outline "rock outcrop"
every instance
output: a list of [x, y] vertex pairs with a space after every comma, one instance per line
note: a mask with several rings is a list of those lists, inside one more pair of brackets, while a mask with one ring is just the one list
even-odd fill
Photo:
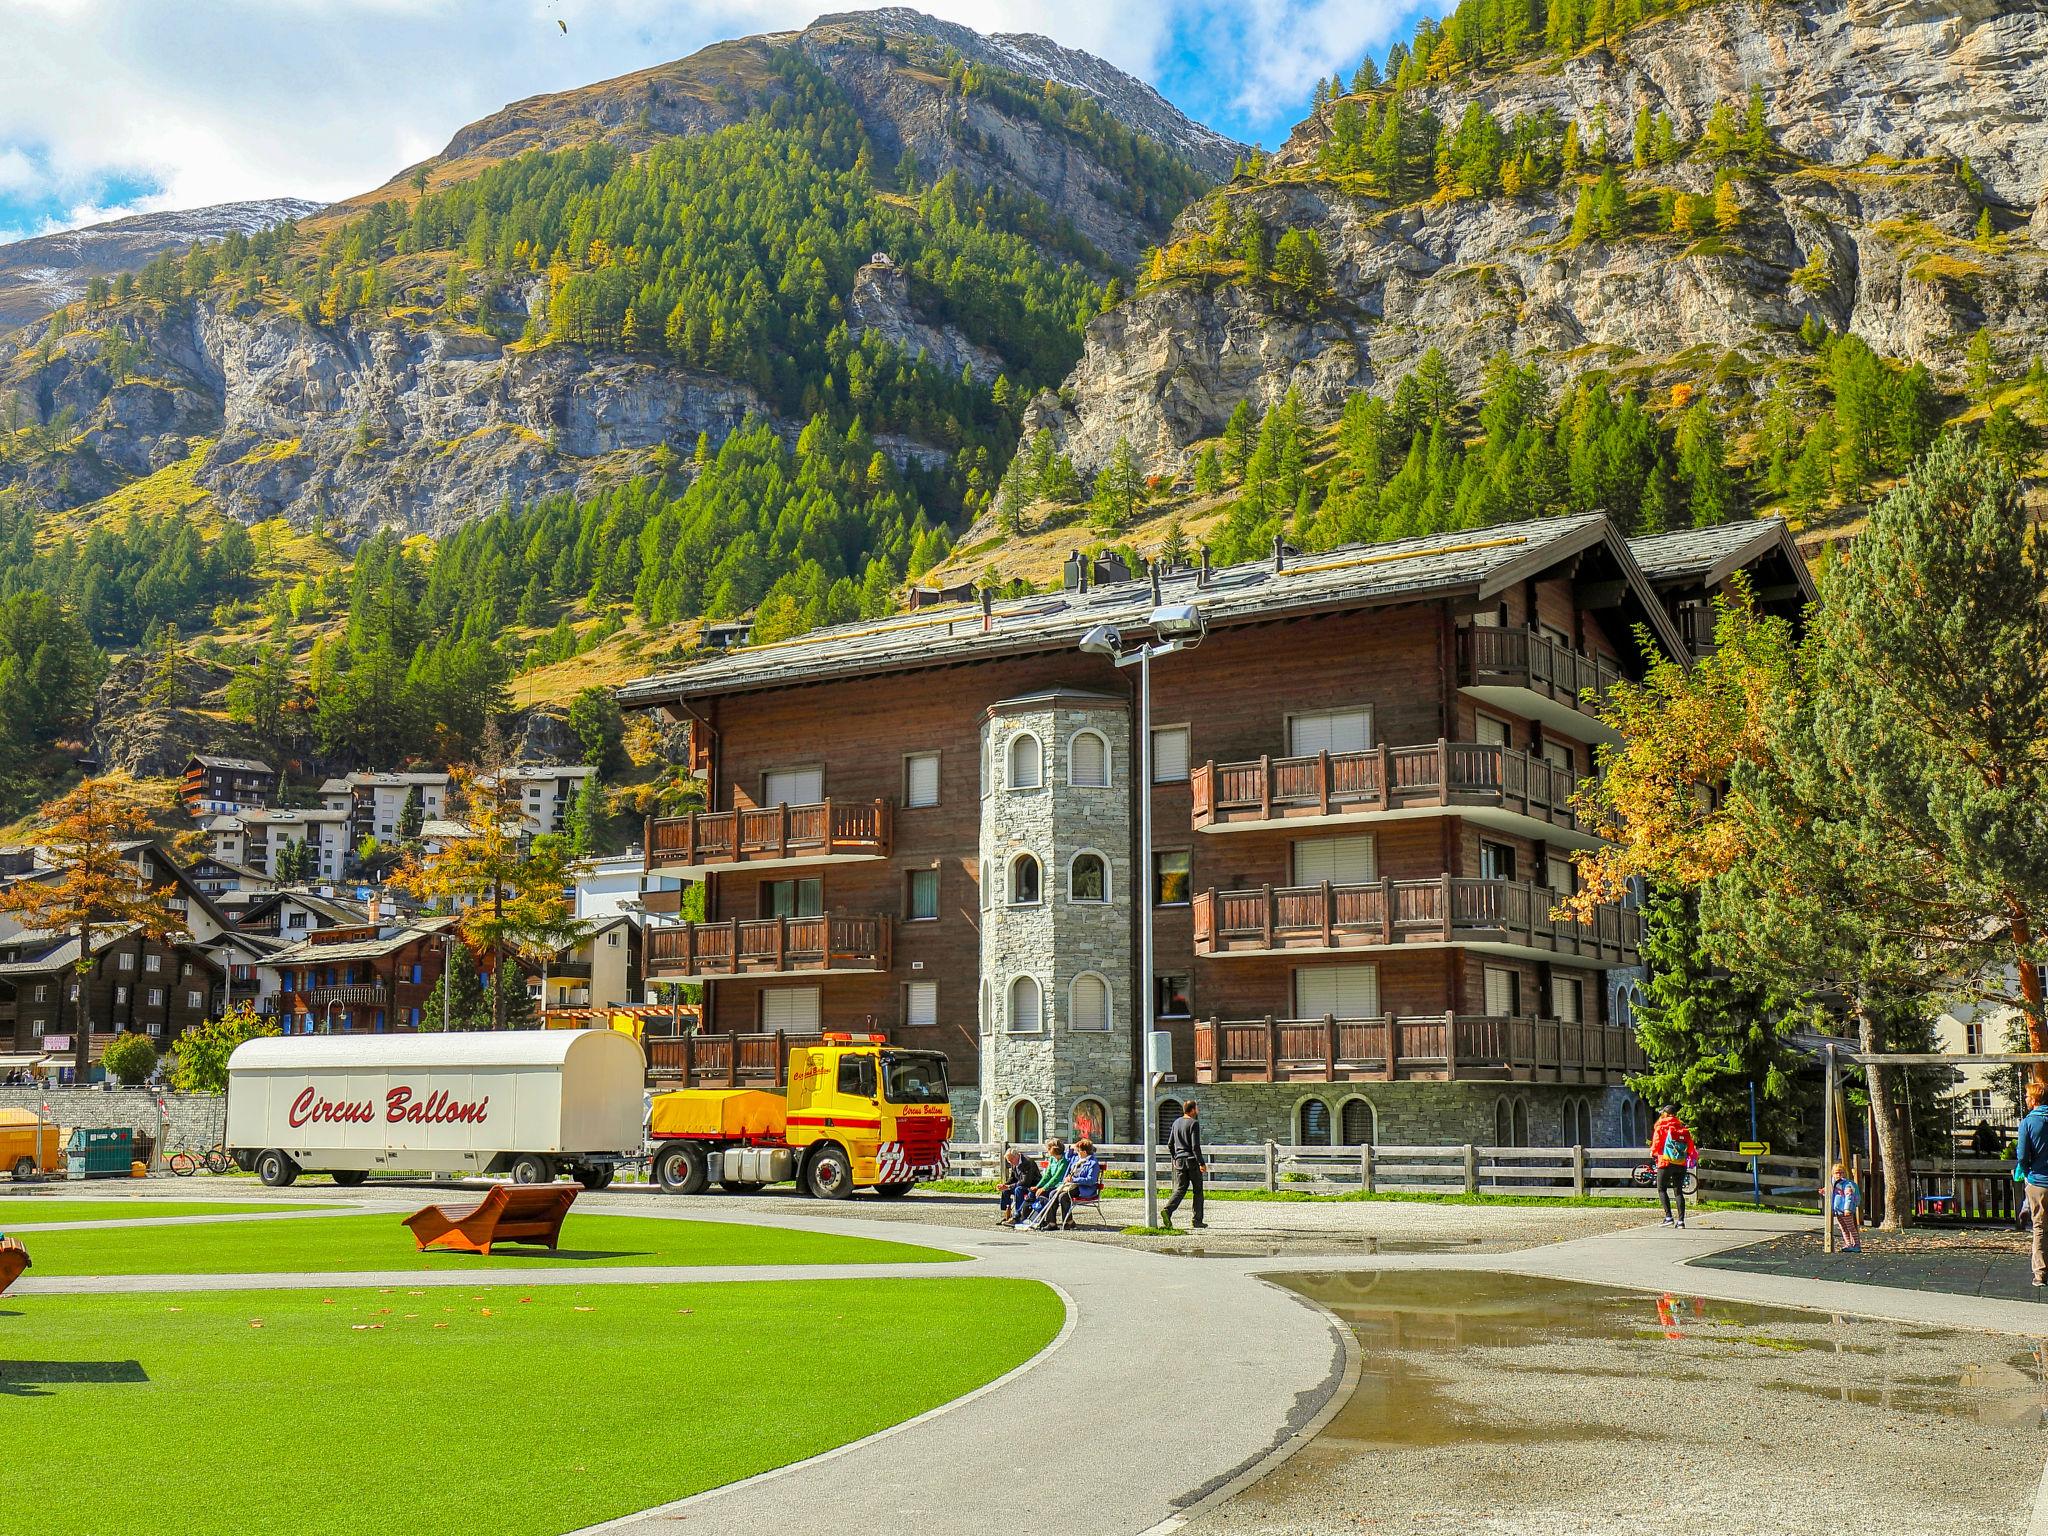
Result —
[[[1081, 469], [1097, 469], [1124, 437], [1159, 471], [1181, 466], [1191, 443], [1219, 432], [1239, 398], [1261, 410], [1295, 386], [1312, 415], [1327, 418], [1353, 390], [1387, 390], [1433, 345], [1465, 388], [1499, 352], [1537, 363], [1556, 381], [1593, 366], [1614, 369], [1648, 386], [1680, 381], [1738, 391], [1803, 346], [1798, 330], [1808, 315], [1954, 380], [1969, 336], [1983, 327], [2005, 357], [2033, 356], [2048, 322], [2048, 216], [2041, 211], [2048, 156], [2048, 7], [1889, 0], [1725, 0], [1642, 25], [1614, 46], [1410, 95], [1451, 124], [1476, 100], [1504, 124], [1546, 110], [1586, 125], [1603, 112], [1621, 157], [1639, 106], [1669, 114], [1682, 140], [1699, 134], [1717, 102], [1740, 103], [1756, 83], [1781, 155], [1765, 172], [1740, 178], [1740, 223], [1696, 237], [1643, 234], [1573, 241], [1573, 190], [1387, 206], [1317, 169], [1329, 113], [1303, 122], [1260, 180], [1236, 183], [1231, 199], [1273, 230], [1313, 229], [1330, 262], [1333, 295], [1312, 310], [1217, 274], [1198, 274], [1152, 286], [1090, 325], [1084, 353], [1061, 396], [1041, 398], [1025, 428], [1051, 427]], [[1692, 160], [1627, 174], [1633, 187], [1712, 191], [1712, 166]], [[1183, 214], [1177, 240], [1207, 228], [1207, 208]], [[1988, 199], [1997, 234], [1979, 242], [1975, 224]]]
[[192, 753], [262, 756], [260, 748], [224, 716], [222, 705], [230, 669], [188, 656], [178, 668], [177, 684], [166, 699], [158, 690], [153, 659], [134, 654], [115, 658], [96, 696], [89, 735], [102, 772], [122, 771], [136, 777], [171, 777], [182, 773]]

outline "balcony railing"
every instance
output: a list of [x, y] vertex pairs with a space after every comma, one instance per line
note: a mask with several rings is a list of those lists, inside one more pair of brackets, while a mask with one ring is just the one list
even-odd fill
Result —
[[884, 799], [838, 803], [829, 799], [818, 803], [708, 812], [649, 820], [644, 847], [646, 869], [824, 861], [832, 859], [883, 858], [891, 851], [893, 804]]
[[1414, 1017], [1279, 1019], [1198, 1022], [1194, 1035], [1197, 1082], [1329, 1082], [1413, 1079], [1611, 1082], [1644, 1068], [1642, 1050], [1630, 1030], [1588, 1021], [1446, 1014]]
[[1458, 631], [1459, 683], [1465, 687], [1503, 687], [1532, 691], [1549, 700], [1592, 714], [1605, 695], [1625, 675], [1615, 663], [1580, 652], [1562, 642], [1532, 630], [1489, 626], [1473, 626]]
[[891, 963], [892, 923], [887, 917], [828, 913], [813, 917], [740, 919], [652, 928], [648, 936], [648, 974], [669, 979], [841, 971], [888, 971]]
[[1193, 825], [1197, 830], [1301, 820], [1358, 817], [1417, 809], [1497, 808], [1568, 830], [1583, 830], [1569, 803], [1578, 776], [1516, 748], [1439, 740], [1434, 744], [1198, 765], [1192, 773]]
[[332, 1003], [338, 1006], [351, 1007], [357, 1006], [384, 1007], [389, 1006], [389, 990], [384, 983], [356, 983], [312, 987], [304, 995], [311, 1008], [320, 1009]]
[[1193, 904], [1194, 947], [1197, 955], [1380, 948], [1417, 943], [1495, 943], [1531, 948], [1611, 965], [1635, 964], [1639, 939], [1638, 914], [1613, 904], [1601, 904], [1586, 924], [1550, 914], [1559, 894], [1532, 883], [1444, 877], [1432, 879], [1197, 892]]
[[774, 1033], [687, 1034], [673, 1037], [647, 1037], [649, 1075], [658, 1078], [680, 1078], [686, 1086], [738, 1086], [749, 1085], [785, 1087], [789, 1049], [822, 1043], [822, 1035]]

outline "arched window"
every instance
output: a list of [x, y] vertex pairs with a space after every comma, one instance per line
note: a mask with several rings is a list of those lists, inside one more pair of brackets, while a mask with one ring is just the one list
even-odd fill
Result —
[[1529, 1145], [1528, 1116], [1528, 1108], [1526, 1100], [1517, 1098], [1513, 1105], [1512, 1127], [1513, 1135], [1511, 1145], [1522, 1147]]
[[1156, 1104], [1156, 1137], [1159, 1144], [1164, 1145], [1171, 1127], [1176, 1120], [1181, 1117], [1183, 1107], [1181, 1101], [1173, 1098], [1163, 1098]]
[[1298, 1145], [1313, 1147], [1327, 1147], [1331, 1145], [1331, 1117], [1329, 1107], [1322, 1099], [1310, 1097], [1301, 1101], [1298, 1110]]
[[1343, 1102], [1340, 1113], [1340, 1135], [1342, 1144], [1348, 1146], [1373, 1145], [1376, 1141], [1375, 1109], [1367, 1099], [1353, 1098]]
[[1084, 730], [1074, 734], [1069, 747], [1069, 783], [1079, 787], [1107, 787], [1109, 783], [1109, 749], [1106, 739], [1096, 730]]
[[989, 1034], [992, 1028], [991, 985], [988, 979], [984, 978], [981, 982], [979, 1000], [979, 1027], [982, 1034]]
[[1589, 1101], [1582, 1099], [1576, 1102], [1572, 1128], [1574, 1137], [1574, 1145], [1588, 1147], [1592, 1145], [1592, 1127], [1593, 1121], [1592, 1108]]
[[1010, 1116], [1009, 1138], [1012, 1143], [1029, 1147], [1041, 1142], [1041, 1118], [1038, 1106], [1032, 1100], [1020, 1099], [1011, 1105]]
[[1009, 1005], [1008, 1026], [1011, 1033], [1038, 1033], [1042, 1028], [1041, 991], [1037, 980], [1027, 975], [1016, 977], [1010, 985], [1008, 997]]
[[1009, 876], [1008, 905], [1039, 905], [1042, 894], [1042, 873], [1040, 863], [1034, 855], [1026, 853], [1015, 856], [1010, 865]]
[[1106, 903], [1109, 899], [1109, 882], [1107, 861], [1100, 853], [1085, 851], [1075, 855], [1070, 865], [1069, 876], [1069, 900], [1078, 903]]
[[1015, 790], [1040, 788], [1042, 780], [1042, 751], [1038, 738], [1030, 733], [1022, 733], [1012, 739], [1008, 749], [1008, 788]]
[[1504, 1097], [1497, 1100], [1495, 1123], [1495, 1146], [1505, 1147], [1514, 1145], [1513, 1136], [1513, 1111], [1509, 1100]]
[[1103, 977], [1095, 973], [1082, 973], [1074, 978], [1070, 988], [1069, 1024], [1073, 1030], [1103, 1031], [1111, 1027], [1111, 1006], [1108, 986]]
[[1086, 1137], [1098, 1143], [1108, 1140], [1108, 1122], [1107, 1111], [1101, 1100], [1092, 1097], [1082, 1099], [1075, 1104], [1072, 1113], [1072, 1133], [1075, 1138]]

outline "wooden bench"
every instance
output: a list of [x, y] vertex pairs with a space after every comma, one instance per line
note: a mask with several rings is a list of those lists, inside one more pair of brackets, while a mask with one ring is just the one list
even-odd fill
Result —
[[0, 1293], [4, 1293], [31, 1264], [27, 1251], [19, 1246], [0, 1247]]
[[518, 1186], [501, 1184], [493, 1187], [477, 1204], [464, 1210], [430, 1205], [403, 1220], [415, 1237], [417, 1249], [440, 1248], [489, 1255], [497, 1242], [533, 1243], [557, 1250], [561, 1227], [581, 1188], [572, 1184]]

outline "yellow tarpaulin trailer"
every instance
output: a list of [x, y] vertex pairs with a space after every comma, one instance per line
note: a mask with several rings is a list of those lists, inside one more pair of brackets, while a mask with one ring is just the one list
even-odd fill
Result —
[[19, 1179], [55, 1172], [62, 1167], [60, 1130], [54, 1121], [29, 1110], [0, 1108], [0, 1169]]

